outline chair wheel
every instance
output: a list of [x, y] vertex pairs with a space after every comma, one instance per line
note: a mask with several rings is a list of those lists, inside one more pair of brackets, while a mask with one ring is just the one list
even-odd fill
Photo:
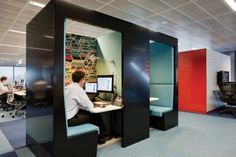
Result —
[[12, 116], [12, 118], [15, 118], [15, 116]]
[[4, 115], [0, 116], [3, 118], [4, 118]]
[[8, 113], [11, 115], [12, 115], [12, 113]]

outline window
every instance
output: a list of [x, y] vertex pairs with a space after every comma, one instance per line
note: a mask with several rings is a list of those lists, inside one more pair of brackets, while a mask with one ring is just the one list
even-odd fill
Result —
[[[7, 82], [13, 84], [15, 80], [16, 81], [19, 83], [25, 83], [24, 82], [26, 79], [26, 67], [14, 67], [8, 66], [10, 67], [4, 66], [0, 66], [0, 77], [5, 76], [8, 78]], [[23, 79], [23, 82], [22, 81]]]
[[0, 77], [5, 76], [9, 79], [6, 81], [9, 83], [13, 83], [14, 82], [13, 79], [14, 81], [13, 74], [13, 67], [0, 67]]

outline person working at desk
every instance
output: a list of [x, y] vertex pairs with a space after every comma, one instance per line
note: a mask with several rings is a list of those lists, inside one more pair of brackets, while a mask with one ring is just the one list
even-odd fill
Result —
[[7, 95], [9, 92], [9, 91], [8, 87], [4, 86], [6, 85], [7, 77], [6, 76], [2, 76], [0, 79], [0, 98], [2, 101], [2, 105], [3, 107], [6, 103], [7, 99]]
[[[106, 129], [105, 125], [100, 115], [98, 114], [92, 114], [88, 111], [90, 111], [93, 109], [94, 105], [93, 104], [90, 100], [85, 91], [83, 88], [85, 83], [85, 73], [82, 71], [77, 71], [72, 74], [72, 79], [73, 83], [65, 87], [65, 96], [66, 112], [68, 123], [69, 126], [73, 126], [83, 124], [88, 122], [93, 124], [99, 127], [100, 131], [99, 140], [99, 144], [105, 143], [105, 141], [109, 138], [104, 135], [104, 133]], [[83, 110], [79, 109], [81, 108], [85, 109]]]

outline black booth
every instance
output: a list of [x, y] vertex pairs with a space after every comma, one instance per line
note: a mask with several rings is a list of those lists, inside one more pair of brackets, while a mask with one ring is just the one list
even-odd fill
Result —
[[[65, 20], [67, 18], [97, 26], [110, 29], [121, 32], [122, 36], [122, 94], [124, 107], [120, 113], [121, 146], [126, 147], [149, 137], [150, 120], [149, 99], [149, 66], [148, 66], [150, 58], [149, 53], [149, 41], [152, 40], [165, 44], [171, 45], [173, 48], [174, 63], [173, 76], [173, 110], [167, 120], [172, 127], [178, 126], [178, 106], [177, 71], [177, 39], [167, 35], [149, 30], [128, 22], [94, 11], [90, 10], [64, 2], [59, 1], [52, 1], [35, 16], [27, 25], [27, 53], [26, 57], [27, 83], [27, 118], [26, 122], [27, 142], [28, 147], [38, 156], [42, 156], [38, 150], [41, 147], [48, 151], [47, 152], [53, 156], [60, 157], [71, 156], [92, 157], [96, 157], [96, 146], [97, 132], [93, 131], [88, 134], [83, 134], [68, 139], [67, 132], [67, 126], [65, 113], [64, 94], [64, 89], [65, 65], [64, 61], [65, 55]], [[42, 92], [43, 97], [35, 97], [35, 84], [43, 84], [44, 88], [40, 88]], [[133, 67], [133, 65], [137, 66], [139, 71]], [[140, 74], [145, 75], [145, 77], [140, 77]]]

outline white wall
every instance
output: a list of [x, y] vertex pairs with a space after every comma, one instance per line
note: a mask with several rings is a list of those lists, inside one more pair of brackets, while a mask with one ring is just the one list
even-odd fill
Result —
[[222, 105], [222, 102], [218, 100], [220, 99], [212, 92], [215, 90], [219, 90], [218, 86], [217, 85], [217, 72], [222, 70], [223, 71], [229, 71], [231, 76], [231, 57], [220, 53], [208, 50], [207, 51], [207, 108], [206, 110], [207, 112], [212, 110]]

